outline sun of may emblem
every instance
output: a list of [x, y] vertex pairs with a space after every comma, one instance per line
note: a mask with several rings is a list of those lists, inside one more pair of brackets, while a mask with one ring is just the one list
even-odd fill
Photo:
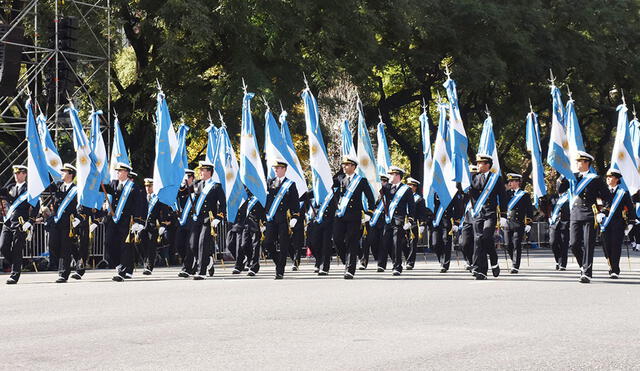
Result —
[[618, 154], [618, 156], [617, 156], [619, 160], [623, 160], [625, 157], [624, 151], [623, 153], [621, 150]]
[[58, 163], [57, 159], [53, 159], [49, 162], [52, 167], [54, 167], [58, 166], [59, 163]]
[[231, 171], [227, 171], [226, 173], [225, 171], [225, 179], [229, 182], [231, 181], [233, 177], [233, 173]]
[[312, 144], [310, 148], [311, 154], [314, 155], [318, 152], [318, 146], [316, 144]]
[[83, 157], [80, 157], [79, 161], [81, 165], [86, 165], [88, 162], [88, 160], [86, 156], [81, 156]]
[[568, 141], [564, 140], [566, 141], [563, 141], [562, 146], [565, 151], [569, 149]]

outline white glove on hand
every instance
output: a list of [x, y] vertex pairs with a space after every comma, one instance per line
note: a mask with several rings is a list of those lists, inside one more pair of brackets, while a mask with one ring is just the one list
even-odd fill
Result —
[[408, 223], [408, 222], [404, 224], [403, 227], [404, 230], [409, 230], [411, 227], [411, 223]]
[[72, 224], [75, 229], [80, 223], [81, 222], [80, 219], [76, 218], [75, 219], [74, 217], [73, 222]]
[[423, 226], [419, 226], [418, 228], [420, 236], [421, 235], [424, 233], [425, 230], [425, 227]]
[[370, 221], [371, 219], [371, 218], [368, 214], [364, 214], [364, 215], [362, 219], [362, 224], [364, 224]]
[[452, 232], [454, 233], [458, 232], [459, 228], [459, 226], [454, 224], [452, 227]]
[[632, 229], [633, 227], [633, 225], [628, 225], [626, 229], [625, 230], [625, 236], [629, 236], [628, 235]]
[[132, 231], [135, 233], [138, 233], [144, 229], [144, 226], [139, 223], [134, 223], [132, 227]]
[[529, 233], [531, 231], [531, 227], [530, 225], [526, 225], [524, 228], [525, 233]]
[[264, 226], [260, 226], [260, 232], [263, 233], [266, 231], [266, 227]]
[[506, 226], [507, 224], [507, 219], [503, 217], [501, 217], [500, 220], [500, 225], [502, 226]]
[[605, 218], [605, 214], [601, 213], [599, 213], [596, 215], [596, 219], [599, 225], [600, 224], [601, 224]]
[[165, 232], [166, 228], [163, 226], [161, 226], [158, 230], [158, 234], [161, 235], [163, 235]]
[[97, 229], [98, 225], [96, 223], [92, 223], [89, 227], [89, 232], [92, 233]]
[[23, 232], [27, 232], [28, 230], [32, 228], [32, 224], [29, 221], [25, 222], [22, 226], [22, 230]]
[[289, 225], [290, 228], [293, 229], [295, 227], [297, 223], [297, 219], [291, 219]]
[[220, 220], [216, 218], [214, 218], [212, 222], [212, 226], [215, 228], [217, 228], [218, 224], [219, 226]]

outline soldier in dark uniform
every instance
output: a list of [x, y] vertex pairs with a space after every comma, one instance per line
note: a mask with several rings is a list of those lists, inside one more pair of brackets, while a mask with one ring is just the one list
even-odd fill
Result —
[[315, 209], [315, 216], [311, 224], [313, 232], [311, 243], [315, 250], [317, 273], [321, 276], [327, 276], [330, 269], [331, 259], [333, 255], [333, 231], [335, 220], [335, 214], [337, 207], [338, 196], [336, 187], [333, 193], [324, 200], [320, 200]]
[[285, 176], [288, 165], [286, 162], [277, 160], [273, 166], [276, 176], [267, 181], [267, 200], [265, 209], [266, 211], [266, 226], [264, 244], [264, 248], [268, 251], [276, 266], [276, 272], [275, 279], [283, 279], [287, 254], [290, 248], [292, 230], [296, 225], [300, 217], [299, 212], [299, 197], [295, 183]]
[[174, 213], [171, 207], [159, 201], [157, 195], [153, 193], [153, 178], [145, 178], [144, 182], [146, 193], [144, 200], [146, 200], [146, 207], [144, 210], [146, 216], [145, 220], [144, 229], [141, 233], [141, 241], [143, 248], [144, 268], [143, 275], [151, 275], [154, 268], [157, 257], [157, 250], [164, 237], [166, 239], [167, 228], [170, 228], [174, 221]]
[[[298, 271], [301, 259], [301, 254], [304, 247], [305, 237], [304, 238], [305, 230], [305, 224], [301, 216], [299, 223], [292, 229], [291, 246], [289, 254], [292, 261], [292, 271]], [[306, 191], [304, 194], [300, 195], [299, 205], [299, 209], [298, 214], [302, 216], [307, 208], [309, 203], [308, 194]]]
[[413, 216], [415, 212], [415, 203], [409, 187], [401, 182], [405, 172], [403, 169], [392, 165], [389, 170], [390, 178], [390, 182], [380, 189], [384, 199], [385, 209], [385, 228], [383, 236], [382, 247], [378, 255], [379, 267], [386, 269], [387, 256], [389, 247], [393, 249], [393, 268], [392, 275], [399, 276], [402, 272], [402, 253], [406, 243], [406, 233], [410, 229], [413, 222]]
[[[370, 220], [373, 210], [365, 210], [363, 204], [363, 194], [366, 200], [368, 208], [373, 207], [375, 201], [371, 187], [366, 178], [356, 174], [357, 162], [354, 158], [344, 157], [341, 163], [343, 174], [338, 175], [335, 179], [334, 186], [337, 190], [335, 197], [337, 201], [336, 214], [333, 224], [333, 236], [336, 249], [344, 255], [345, 270], [344, 275], [344, 279], [353, 279], [355, 272], [358, 259], [359, 242], [362, 234], [362, 225]], [[325, 265], [325, 270], [329, 267]]]
[[177, 225], [174, 240], [175, 247], [182, 260], [182, 268], [178, 275], [179, 277], [188, 278], [196, 273], [196, 262], [194, 254], [194, 250], [190, 244], [191, 240], [191, 231], [194, 223], [193, 218], [193, 213], [195, 201], [193, 193], [193, 187], [195, 179], [195, 172], [190, 169], [186, 169], [183, 181], [178, 192], [176, 205], [177, 213]]
[[512, 262], [511, 274], [517, 274], [520, 268], [522, 248], [522, 241], [526, 235], [530, 232], [533, 212], [530, 194], [521, 189], [521, 183], [522, 175], [509, 172], [507, 179], [509, 189], [506, 193], [508, 202], [507, 207], [506, 218], [501, 218], [501, 224], [504, 230], [506, 246], [509, 256]]
[[129, 178], [130, 166], [126, 164], [120, 163], [115, 167], [119, 178], [104, 187], [106, 192], [112, 196], [111, 209], [105, 220], [106, 227], [104, 245], [110, 266], [116, 268], [116, 273], [111, 280], [119, 282], [132, 278], [135, 253], [133, 247], [125, 243], [128, 235], [142, 232], [144, 220], [141, 214], [140, 202], [141, 192]]
[[210, 277], [214, 275], [214, 261], [212, 256], [214, 247], [214, 234], [219, 223], [225, 218], [226, 208], [226, 197], [220, 183], [214, 181], [212, 177], [213, 171], [213, 164], [206, 161], [199, 161], [200, 176], [200, 180], [196, 182], [194, 186], [193, 223], [190, 240], [192, 251], [197, 261], [197, 271], [193, 278], [195, 280], [204, 280], [207, 273]]
[[265, 210], [256, 197], [247, 190], [248, 199], [242, 205], [239, 210], [236, 219], [236, 225], [240, 224], [241, 229], [236, 265], [232, 273], [239, 274], [248, 267], [248, 276], [254, 276], [259, 272], [260, 264], [262, 227], [265, 221]]
[[498, 264], [494, 238], [498, 214], [496, 209], [506, 210], [506, 196], [504, 183], [499, 175], [490, 171], [493, 164], [493, 160], [491, 156], [484, 154], [476, 154], [476, 164], [479, 171], [472, 178], [470, 187], [468, 191], [468, 195], [472, 201], [473, 208], [472, 212], [473, 218], [474, 239], [473, 274], [477, 280], [483, 280], [487, 278], [488, 267], [487, 260], [487, 255], [496, 257], [496, 261], [492, 261], [492, 272], [495, 278], [499, 275], [500, 269]]
[[[62, 180], [51, 184], [45, 191], [53, 192], [50, 205], [52, 213], [51, 217], [46, 222], [46, 228], [49, 232], [49, 249], [51, 253], [59, 258], [58, 269], [59, 267], [59, 276], [56, 282], [61, 283], [67, 282], [71, 271], [71, 256], [74, 250], [75, 240], [75, 232], [73, 229], [79, 225], [81, 220], [75, 217], [77, 213], [77, 190], [76, 186], [73, 182], [76, 172], [76, 168], [69, 164], [64, 164], [62, 168]], [[74, 256], [77, 261], [82, 261], [80, 257]]]
[[[379, 252], [385, 224], [384, 215], [384, 203], [382, 197], [380, 197], [377, 202], [374, 212], [370, 220], [366, 223], [367, 235], [362, 241], [363, 249], [363, 256], [361, 257], [359, 269], [366, 269], [368, 263], [370, 251], [375, 260], [379, 261]], [[386, 174], [380, 174], [381, 186], [384, 187], [388, 182], [389, 176]], [[378, 266], [378, 272], [384, 272], [384, 268]]]
[[610, 196], [608, 202], [605, 203], [602, 211], [606, 216], [601, 223], [601, 229], [603, 233], [603, 248], [610, 266], [609, 274], [611, 279], [619, 279], [620, 269], [619, 265], [624, 237], [633, 227], [634, 221], [636, 217], [634, 206], [628, 191], [620, 186], [621, 172], [616, 169], [609, 169], [606, 175], [606, 180], [609, 190]]
[[[575, 185], [571, 192], [572, 196], [569, 201], [570, 213], [570, 246], [581, 268], [580, 283], [590, 283], [592, 275], [593, 256], [596, 233], [594, 225], [594, 217], [599, 221], [604, 220], [604, 214], [599, 213], [594, 216], [594, 208], [597, 198], [601, 198], [604, 203], [609, 202], [609, 191], [602, 179], [595, 174], [588, 172], [594, 157], [585, 152], [579, 151], [576, 161], [579, 170], [574, 174], [576, 181]], [[569, 189], [571, 183], [565, 178], [561, 176], [558, 180], [558, 193], [563, 193]]]
[[552, 208], [549, 219], [549, 242], [554, 255], [555, 263], [556, 261], [555, 270], [566, 271], [568, 257], [569, 243], [569, 226], [570, 222], [569, 197], [568, 191], [560, 195], [555, 195], [550, 198], [550, 204]]
[[13, 165], [13, 171], [15, 184], [8, 187], [0, 189], [0, 198], [7, 201], [10, 205], [8, 209], [3, 208], [4, 218], [4, 222], [0, 236], [0, 251], [5, 259], [11, 266], [11, 272], [6, 284], [16, 284], [20, 277], [22, 266], [23, 250], [26, 243], [26, 239], [32, 229], [32, 225], [39, 211], [39, 205], [32, 207], [28, 200], [26, 178], [27, 180], [27, 167], [22, 165]]
[[[467, 200], [463, 199], [464, 208], [461, 220], [461, 226], [459, 238], [459, 242], [462, 253], [465, 260], [465, 269], [471, 272], [473, 264], [474, 241], [472, 207], [471, 200]], [[477, 171], [477, 166], [473, 164], [468, 167], [472, 178]], [[497, 253], [496, 255], [496, 263], [497, 261]]]
[[305, 221], [305, 246], [309, 249], [315, 260], [314, 269], [314, 273], [319, 273], [322, 265], [321, 246], [316, 245], [315, 241], [317, 233], [316, 234], [317, 226], [315, 221], [319, 208], [315, 201], [313, 190], [308, 190], [307, 195], [308, 203], [305, 209], [301, 210], [301, 216], [304, 215]]
[[413, 200], [414, 198], [415, 210], [413, 215], [413, 223], [409, 232], [409, 242], [405, 248], [404, 254], [406, 258], [405, 270], [412, 270], [415, 265], [418, 241], [421, 239], [425, 229], [425, 225], [427, 217], [427, 210], [425, 201], [421, 194], [418, 191], [421, 183], [417, 180], [411, 177], [407, 178], [407, 185], [411, 188]]
[[[445, 273], [449, 270], [450, 266], [451, 255], [453, 239], [453, 234], [458, 232], [460, 222], [463, 212], [463, 206], [464, 198], [461, 192], [457, 192], [444, 211], [440, 211], [440, 198], [436, 192], [435, 197], [434, 207], [436, 211], [432, 218], [432, 241], [434, 250], [441, 266], [440, 273]], [[438, 213], [442, 213], [442, 216], [438, 218]]]

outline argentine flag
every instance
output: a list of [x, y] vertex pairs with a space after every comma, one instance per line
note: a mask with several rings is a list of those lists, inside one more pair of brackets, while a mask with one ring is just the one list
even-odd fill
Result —
[[242, 182], [264, 207], [266, 204], [267, 188], [265, 175], [258, 147], [253, 120], [251, 114], [250, 102], [254, 95], [245, 91], [242, 106], [242, 122], [240, 146], [240, 178]]
[[576, 180], [571, 167], [571, 163], [569, 155], [569, 144], [567, 138], [564, 122], [564, 114], [560, 90], [554, 85], [551, 86], [552, 104], [552, 121], [549, 147], [547, 157], [547, 163], [567, 179], [572, 182]]
[[29, 175], [27, 178], [27, 183], [28, 201], [32, 206], [36, 205], [42, 192], [50, 183], [47, 161], [41, 139], [40, 139], [32, 108], [31, 99], [28, 99], [26, 103], [27, 112], [26, 135], [28, 146], [27, 170]]
[[423, 192], [427, 203], [427, 207], [435, 213], [435, 201], [433, 195], [437, 193], [440, 201], [440, 208], [446, 210], [457, 191], [456, 184], [454, 179], [452, 157], [451, 143], [450, 139], [451, 131], [448, 126], [447, 117], [447, 109], [451, 106], [443, 103], [438, 104], [439, 118], [439, 123], [435, 141], [433, 156], [433, 164], [431, 174], [432, 181], [430, 189], [424, 189]]
[[629, 129], [627, 113], [628, 110], [625, 102], [617, 107], [618, 116], [615, 142], [612, 151], [611, 166], [621, 172], [622, 176], [622, 182], [626, 187], [632, 196], [640, 189], [640, 173], [638, 164], [635, 160], [634, 150]]
[[316, 205], [321, 205], [326, 198], [333, 193], [332, 187], [333, 181], [331, 172], [320, 126], [317, 103], [308, 86], [302, 93], [304, 108], [306, 128], [309, 144], [309, 158], [312, 175], [312, 185], [314, 194], [314, 198]]
[[455, 81], [448, 77], [443, 85], [446, 89], [449, 103], [449, 124], [451, 133], [450, 137], [451, 143], [453, 171], [454, 173], [454, 180], [461, 183], [463, 191], [470, 187], [470, 175], [468, 167], [468, 158], [467, 154], [468, 144], [468, 140], [461, 117]]
[[36, 119], [39, 135], [43, 146], [49, 173], [55, 181], [61, 180], [61, 169], [63, 164], [58, 151], [52, 139], [46, 123], [46, 117], [41, 113]]
[[353, 143], [353, 135], [349, 127], [349, 121], [345, 119], [341, 125], [341, 157], [347, 156], [353, 159], [357, 159], [357, 155], [355, 147]]
[[493, 165], [490, 172], [501, 175], [501, 170], [499, 162], [495, 137], [493, 130], [492, 118], [489, 114], [484, 123], [483, 130], [480, 139], [478, 149], [478, 153], [486, 154], [491, 156], [493, 161]]
[[[286, 145], [292, 158], [294, 163], [290, 164], [303, 180], [305, 177], [305, 175], [298, 157], [290, 132], [287, 120], [286, 121], [287, 112], [283, 110], [279, 116], [280, 128], [281, 134]], [[305, 193], [308, 189], [308, 188], [305, 180]], [[301, 195], [304, 193], [298, 193]]]
[[362, 102], [358, 99], [357, 103], [358, 113], [358, 124], [357, 149], [358, 169], [360, 169], [361, 173], [368, 181], [372, 189], [374, 196], [380, 190], [381, 186], [378, 172], [378, 168], [371, 141], [367, 128], [363, 110]]
[[216, 165], [220, 166], [224, 174], [221, 178], [221, 184], [225, 192], [227, 212], [227, 221], [231, 223], [235, 222], [238, 210], [247, 196], [239, 176], [239, 169], [237, 159], [224, 124], [218, 131], [218, 141], [216, 157]]
[[[426, 110], [426, 106], [424, 106], [423, 111], [419, 118], [421, 130], [423, 157], [423, 181], [422, 185], [423, 195], [427, 204], [431, 203], [433, 205], [433, 194], [429, 192], [431, 191], [433, 179], [432, 174], [433, 161], [428, 118]], [[432, 199], [431, 201], [427, 200], [428, 198]]]
[[164, 93], [160, 90], [157, 95], [156, 120], [155, 156], [153, 177], [154, 181], [153, 187], [153, 191], [158, 197], [159, 201], [169, 206], [173, 206], [176, 200], [177, 194], [184, 175], [184, 169], [181, 165], [181, 157], [178, 151], [179, 147], [178, 139], [172, 124], [172, 122]]
[[540, 141], [539, 128], [537, 116], [534, 112], [530, 112], [527, 116], [526, 121], [526, 143], [527, 149], [530, 153], [532, 162], [532, 178], [534, 198], [534, 204], [537, 209], [538, 207], [540, 198], [547, 194], [545, 181], [544, 166], [542, 161], [542, 157]]
[[110, 159], [110, 176], [111, 180], [117, 180], [117, 172], [115, 169], [118, 163], [123, 163], [131, 166], [123, 136], [120, 128], [120, 124], [117, 116], [115, 116], [114, 125], [114, 134]]
[[571, 167], [573, 172], [577, 172], [577, 167], [576, 160], [578, 151], [585, 151], [585, 148], [577, 115], [575, 109], [575, 101], [570, 98], [566, 105], [565, 114], [565, 125], [568, 142], [568, 148], [569, 158], [571, 162]]
[[377, 159], [378, 171], [379, 175], [387, 174], [389, 169], [392, 164], [387, 140], [385, 130], [385, 125], [380, 117], [380, 121], [377, 126]]
[[104, 184], [108, 183], [110, 179], [106, 148], [100, 128], [100, 115], [102, 115], [102, 110], [94, 111], [92, 110], [90, 117], [91, 124], [90, 141], [90, 146], [96, 160], [96, 166], [99, 173], [100, 182]]

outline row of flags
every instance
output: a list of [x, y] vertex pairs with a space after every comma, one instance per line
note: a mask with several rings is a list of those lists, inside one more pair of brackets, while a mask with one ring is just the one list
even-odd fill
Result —
[[[438, 125], [432, 152], [431, 136], [426, 104], [419, 116], [423, 157], [423, 190], [426, 206], [439, 215], [449, 204], [460, 186], [465, 190], [470, 184], [468, 141], [459, 108], [456, 84], [447, 71], [447, 80], [443, 85], [447, 93], [447, 102], [438, 99]], [[206, 160], [214, 165], [213, 179], [221, 184], [227, 199], [228, 221], [235, 220], [239, 207], [248, 197], [248, 191], [265, 206], [267, 191], [266, 173], [262, 163], [251, 108], [252, 93], [248, 92], [243, 80], [242, 121], [239, 160], [233, 147], [221, 114], [221, 127], [216, 127], [211, 120], [207, 132]], [[117, 116], [114, 125], [113, 147], [108, 161], [106, 148], [100, 130], [101, 111], [92, 110], [90, 114], [90, 129], [88, 138], [75, 108], [72, 103], [67, 110], [72, 124], [77, 173], [78, 202], [85, 207], [99, 208], [105, 199], [100, 187], [116, 177], [114, 169], [117, 162], [131, 165]], [[159, 87], [155, 119], [154, 191], [161, 202], [173, 207], [188, 164], [186, 139], [189, 128], [184, 122], [175, 131], [164, 92]], [[348, 121], [344, 120], [341, 127], [341, 154], [358, 160], [358, 173], [369, 181], [375, 193], [380, 189], [380, 174], [386, 174], [392, 162], [382, 117], [377, 125], [377, 153], [373, 148], [365, 120], [362, 102], [358, 99], [357, 141], [355, 145]], [[29, 180], [29, 201], [35, 204], [50, 181], [60, 179], [61, 160], [46, 126], [46, 118], [41, 115], [35, 120], [32, 105], [30, 100], [26, 103]], [[552, 123], [547, 163], [572, 182], [575, 180], [572, 168], [576, 152], [585, 150], [573, 99], [563, 106], [560, 90], [552, 83]], [[302, 94], [311, 173], [311, 187], [316, 205], [320, 206], [332, 197], [333, 178], [319, 120], [317, 101], [307, 85]], [[265, 114], [265, 135], [264, 150], [269, 176], [273, 176], [271, 166], [276, 160], [288, 163], [286, 176], [294, 182], [299, 194], [307, 193], [307, 182], [289, 130], [286, 111], [282, 110], [277, 122], [268, 105]], [[624, 185], [634, 194], [640, 187], [640, 123], [635, 117], [630, 123], [624, 98], [618, 110], [617, 132], [610, 165], [622, 172]], [[526, 146], [531, 156], [535, 205], [546, 193], [539, 126], [536, 113], [531, 110], [526, 117]], [[492, 118], [488, 110], [477, 151], [492, 156], [494, 165], [492, 171], [501, 173]], [[438, 211], [434, 200], [437, 193], [439, 201]]]

